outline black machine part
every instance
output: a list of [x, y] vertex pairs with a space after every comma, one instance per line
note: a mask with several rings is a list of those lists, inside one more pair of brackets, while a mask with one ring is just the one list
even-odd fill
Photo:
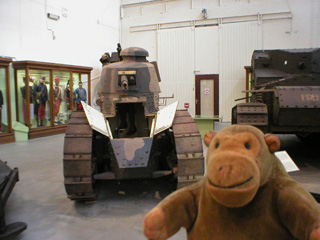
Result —
[[8, 199], [14, 187], [16, 182], [19, 181], [18, 169], [17, 168], [11, 169], [6, 163], [1, 160], [0, 161], [0, 189], [1, 193], [0, 198], [0, 240], [7, 240], [12, 239], [17, 235], [19, 234], [27, 228], [27, 224], [23, 222], [17, 222], [6, 225], [5, 220], [5, 206]]

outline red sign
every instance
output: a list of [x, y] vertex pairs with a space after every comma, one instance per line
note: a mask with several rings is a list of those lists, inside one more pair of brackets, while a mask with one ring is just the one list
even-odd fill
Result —
[[187, 108], [189, 108], [189, 103], [184, 103], [184, 107]]

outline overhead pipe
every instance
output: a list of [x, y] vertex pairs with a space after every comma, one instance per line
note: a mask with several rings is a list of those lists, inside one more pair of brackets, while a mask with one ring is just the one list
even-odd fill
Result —
[[[157, 24], [153, 24], [133, 26], [130, 27], [132, 33], [133, 32], [138, 32], [158, 30], [164, 29], [168, 29], [188, 27], [192, 27], [217, 26], [220, 24], [235, 23], [245, 22], [264, 21], [276, 20], [285, 19], [292, 19], [292, 15], [291, 12], [282, 12], [280, 13], [272, 13], [260, 14], [260, 13], [252, 15], [244, 15], [236, 17], [213, 18], [204, 19], [198, 20], [192, 20], [176, 22], [170, 22]], [[282, 15], [284, 14], [288, 14], [291, 16], [285, 16], [273, 17], [263, 18], [263, 16], [271, 16]], [[253, 17], [253, 19], [245, 19], [243, 18]], [[234, 19], [234, 18], [238, 18], [239, 19]], [[175, 26], [173, 25], [176, 24]], [[134, 28], [139, 28], [137, 29]]]

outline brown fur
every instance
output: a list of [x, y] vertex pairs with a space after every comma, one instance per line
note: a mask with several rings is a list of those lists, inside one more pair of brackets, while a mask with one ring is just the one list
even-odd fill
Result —
[[273, 153], [279, 149], [281, 141], [275, 136], [270, 134], [264, 135], [259, 129], [249, 126], [234, 125], [224, 129], [219, 133], [212, 131], [206, 134], [203, 141], [209, 146], [206, 162], [207, 169], [206, 176], [198, 183], [179, 190], [170, 195], [147, 214], [144, 221], [144, 233], [148, 239], [156, 239], [161, 240], [166, 239], [174, 234], [182, 227], [186, 228], [189, 240], [266, 240], [291, 240], [295, 238], [302, 240], [320, 240], [320, 209], [318, 204], [310, 194], [287, 174], [281, 163]]

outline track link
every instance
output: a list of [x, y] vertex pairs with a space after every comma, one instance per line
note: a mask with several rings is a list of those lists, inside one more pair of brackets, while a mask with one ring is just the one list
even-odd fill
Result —
[[92, 178], [93, 170], [92, 161], [92, 130], [88, 122], [84, 112], [78, 111], [72, 112], [72, 114], [66, 130], [65, 138], [64, 143], [64, 156], [63, 160], [64, 174], [64, 183], [65, 187], [68, 197], [72, 200], [88, 201], [92, 201], [96, 200], [96, 195], [94, 192]]
[[177, 154], [178, 162], [178, 182], [177, 189], [187, 186], [196, 182], [202, 178], [204, 173], [204, 159], [203, 152], [202, 139], [197, 126], [195, 122], [188, 112], [187, 110], [177, 110], [173, 124], [172, 128], [174, 133], [176, 150]]

